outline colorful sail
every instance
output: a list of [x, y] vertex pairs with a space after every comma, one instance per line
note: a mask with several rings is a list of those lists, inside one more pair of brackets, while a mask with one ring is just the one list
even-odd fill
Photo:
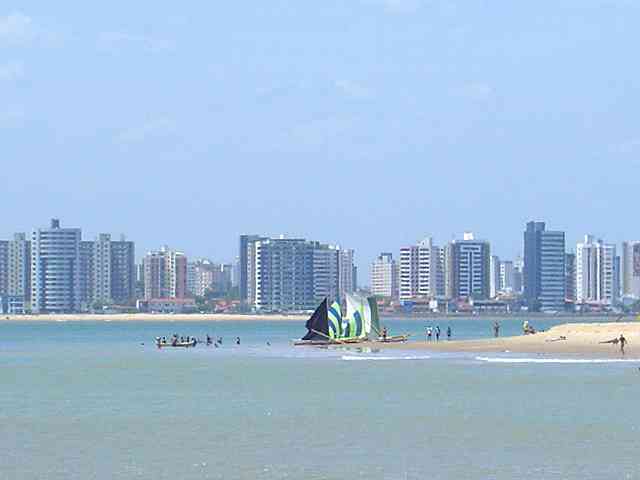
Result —
[[368, 336], [371, 331], [372, 325], [372, 314], [369, 302], [366, 298], [357, 295], [347, 294], [347, 312], [342, 322], [342, 338], [364, 338]]
[[311, 317], [306, 321], [306, 327], [308, 330], [307, 334], [301, 340], [328, 339], [329, 337], [328, 313], [327, 304], [327, 299], [325, 298], [321, 304], [317, 308]]
[[328, 310], [328, 327], [329, 337], [333, 339], [341, 338], [342, 334], [342, 317], [340, 303], [334, 302]]
[[370, 307], [371, 313], [371, 324], [373, 332], [377, 335], [381, 335], [382, 330], [380, 324], [378, 308], [376, 297], [372, 296], [367, 298]]

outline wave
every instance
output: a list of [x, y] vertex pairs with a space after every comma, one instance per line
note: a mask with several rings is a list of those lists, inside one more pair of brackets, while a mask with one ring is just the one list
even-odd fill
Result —
[[424, 360], [432, 358], [429, 356], [361, 356], [347, 355], [343, 355], [341, 358], [346, 361], [364, 361], [368, 360], [379, 361], [405, 360]]
[[476, 360], [491, 363], [496, 363], [519, 364], [523, 363], [546, 364], [590, 364], [613, 363], [639, 363], [640, 359], [579, 359], [557, 358], [515, 358], [493, 357], [475, 357]]

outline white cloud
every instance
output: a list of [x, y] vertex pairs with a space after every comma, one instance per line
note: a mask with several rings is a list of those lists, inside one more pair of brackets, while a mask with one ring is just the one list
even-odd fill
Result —
[[98, 44], [101, 49], [114, 52], [124, 50], [131, 48], [141, 49], [148, 52], [157, 53], [171, 51], [175, 49], [175, 45], [171, 42], [163, 39], [142, 35], [137, 35], [120, 32], [104, 32], [99, 35]]
[[24, 66], [23, 62], [19, 61], [12, 61], [7, 63], [0, 66], [0, 81], [10, 81], [19, 79], [24, 76]]
[[0, 44], [13, 45], [22, 45], [30, 43], [35, 40], [37, 33], [37, 29], [33, 22], [32, 18], [19, 12], [16, 12], [4, 17], [0, 17]]
[[150, 120], [138, 126], [127, 129], [116, 136], [116, 142], [126, 144], [143, 142], [149, 138], [155, 138], [167, 136], [175, 134], [176, 130], [176, 125], [174, 121], [166, 117], [158, 117], [158, 118]]

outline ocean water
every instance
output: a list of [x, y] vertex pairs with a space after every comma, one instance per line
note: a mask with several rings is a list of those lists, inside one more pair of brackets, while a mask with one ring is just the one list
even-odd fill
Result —
[[[2, 322], [0, 330], [0, 479], [504, 479], [640, 479], [640, 465], [636, 457], [639, 433], [640, 363], [499, 354], [452, 354], [423, 351], [371, 351], [293, 347], [289, 341], [302, 333], [302, 322], [263, 322], [177, 323], [56, 322], [28, 323]], [[223, 336], [222, 348], [155, 349], [153, 337], [173, 334]], [[429, 320], [444, 330], [450, 325], [456, 338], [478, 338], [492, 335], [491, 320]], [[413, 320], [389, 320], [392, 333], [411, 332], [421, 339], [427, 323]], [[520, 332], [521, 320], [501, 320], [504, 335]], [[558, 321], [532, 321], [539, 328], [547, 328]], [[239, 346], [232, 341], [237, 335], [242, 339]]]

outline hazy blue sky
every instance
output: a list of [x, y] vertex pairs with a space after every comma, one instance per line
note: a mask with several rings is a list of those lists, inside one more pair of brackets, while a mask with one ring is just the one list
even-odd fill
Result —
[[534, 218], [567, 231], [570, 244], [588, 231], [612, 241], [640, 237], [637, 218], [640, 170], [639, 74], [640, 2], [633, 0], [581, 0], [529, 2], [378, 0], [159, 2], [155, 1], [53, 2], [21, 0], [0, 5], [0, 152], [2, 178], [0, 236], [46, 224], [55, 215], [66, 225], [83, 227], [88, 238], [100, 231], [124, 232], [138, 243], [139, 252], [168, 243], [193, 255], [225, 260], [235, 257], [239, 233], [291, 234], [356, 248], [363, 274], [374, 255], [432, 235], [440, 244], [467, 229], [491, 240], [495, 254], [510, 258], [521, 251], [524, 221]]

